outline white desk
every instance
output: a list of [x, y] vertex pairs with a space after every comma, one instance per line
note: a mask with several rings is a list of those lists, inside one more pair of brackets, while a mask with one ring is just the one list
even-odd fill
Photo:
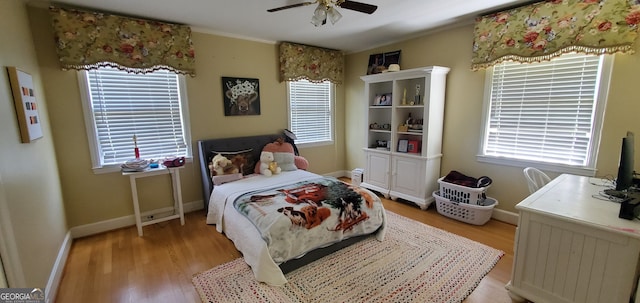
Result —
[[591, 183], [601, 183], [600, 179], [563, 174], [515, 206], [520, 214], [514, 246], [515, 251], [512, 278], [506, 287], [515, 301], [526, 299], [537, 303], [548, 302], [629, 302], [635, 291], [638, 275], [637, 270], [640, 253], [640, 222], [636, 218], [632, 221], [618, 218], [620, 204], [614, 202], [601, 200], [593, 197], [606, 188]]
[[[168, 168], [160, 166], [162, 167], [150, 169], [142, 172], [121, 172], [125, 176], [129, 176], [130, 180], [136, 224], [139, 236], [143, 236], [143, 231], [142, 227], [145, 226], [173, 219], [180, 218], [181, 225], [184, 225], [184, 215], [181, 190], [180, 175], [180, 170], [185, 166]], [[171, 176], [173, 190], [174, 208], [174, 214], [169, 216], [164, 217], [143, 222], [141, 217], [138, 197], [136, 179], [152, 176], [161, 175], [164, 174], [170, 174]]]

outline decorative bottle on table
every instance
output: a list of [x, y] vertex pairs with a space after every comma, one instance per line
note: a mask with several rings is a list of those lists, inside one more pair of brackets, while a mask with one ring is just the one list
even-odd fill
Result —
[[137, 138], [135, 134], [133, 135], [134, 147], [134, 151], [135, 157], [136, 159], [140, 159], [139, 149], [137, 145]]

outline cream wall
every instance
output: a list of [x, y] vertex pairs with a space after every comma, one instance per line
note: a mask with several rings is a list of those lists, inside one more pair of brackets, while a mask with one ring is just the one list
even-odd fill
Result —
[[[50, 120], [48, 113], [49, 104], [43, 89], [42, 73], [38, 65], [35, 47], [30, 30], [26, 6], [22, 1], [10, 0], [0, 0], [0, 51], [0, 65], [3, 69], [0, 73], [0, 159], [0, 252], [4, 266], [8, 273], [9, 287], [34, 287], [45, 288], [67, 231], [64, 206], [57, 166]], [[6, 66], [14, 66], [28, 73], [33, 77], [35, 93], [44, 136], [28, 144], [21, 143], [14, 104], [6, 70]]]
[[[406, 69], [434, 65], [451, 67], [447, 80], [443, 141], [443, 156], [441, 170], [441, 176], [452, 170], [458, 170], [466, 174], [477, 177], [488, 174], [495, 182], [488, 190], [488, 195], [498, 200], [500, 209], [515, 211], [514, 206], [529, 194], [521, 167], [494, 165], [476, 161], [481, 135], [481, 126], [485, 71], [474, 72], [470, 70], [471, 48], [473, 37], [473, 25], [466, 25], [448, 29], [403, 42], [349, 55], [347, 59], [347, 84], [345, 88], [346, 108], [346, 124], [347, 168], [364, 167], [364, 161], [362, 149], [365, 145], [363, 137], [366, 130], [363, 112], [366, 104], [363, 99], [364, 83], [358, 78], [365, 73], [369, 54], [397, 50], [401, 50], [401, 68]], [[597, 165], [597, 176], [613, 175], [617, 174], [617, 163], [619, 156], [621, 138], [630, 130], [640, 135], [640, 101], [637, 96], [638, 69], [640, 71], [640, 43], [636, 43], [636, 55], [617, 55], [615, 60]], [[640, 149], [635, 155], [636, 171], [640, 162]], [[558, 174], [549, 173], [553, 178]]]
[[[192, 36], [196, 54], [196, 77], [187, 77], [187, 86], [191, 133], [195, 159], [197, 159], [197, 140], [204, 139], [277, 133], [288, 126], [286, 85], [279, 82], [278, 53], [276, 44], [230, 38], [195, 31]], [[43, 8], [31, 8], [29, 12], [34, 35], [37, 41], [38, 53], [47, 99], [50, 103], [49, 111], [66, 208], [69, 226], [73, 227], [131, 215], [133, 211], [129, 180], [119, 173], [94, 174], [91, 169], [91, 163], [76, 72], [59, 70], [48, 13]], [[224, 117], [221, 76], [258, 78], [260, 82], [261, 115]], [[310, 161], [310, 171], [323, 174], [341, 170], [344, 166], [344, 150], [342, 129], [344, 128], [343, 91], [342, 86], [338, 86], [336, 116], [338, 128], [336, 144], [309, 148], [300, 148], [300, 153]], [[142, 211], [171, 205], [171, 194], [169, 190], [169, 176], [161, 176], [139, 179], [138, 186]], [[188, 163], [181, 173], [183, 202], [201, 201], [201, 182], [197, 162]]]

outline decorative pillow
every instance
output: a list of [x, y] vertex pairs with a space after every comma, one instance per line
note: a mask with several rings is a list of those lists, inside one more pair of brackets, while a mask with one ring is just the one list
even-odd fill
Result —
[[301, 156], [294, 156], [294, 162], [296, 166], [298, 169], [307, 170], [309, 165], [309, 163], [307, 159]]
[[[267, 144], [263, 147], [263, 151], [268, 151], [274, 153], [274, 161], [277, 162], [282, 171], [293, 171], [298, 169], [302, 169], [306, 170], [308, 166], [308, 162], [304, 157], [294, 155], [294, 148], [290, 143], [286, 142], [279, 138], [277, 141]], [[257, 161], [254, 171], [256, 173], [260, 172], [259, 163], [261, 162]]]
[[[212, 155], [211, 157], [212, 161], [216, 155], [221, 155], [225, 157], [231, 161], [231, 163], [236, 170], [229, 170], [230, 173], [240, 173], [244, 175], [252, 174], [255, 161], [251, 155], [252, 149], [247, 149], [247, 150], [224, 152], [211, 151]], [[211, 171], [211, 172], [213, 176], [213, 171]]]
[[274, 161], [277, 162], [278, 166], [280, 167], [282, 171], [293, 171], [297, 170], [297, 168], [294, 161], [294, 154], [292, 153], [278, 152], [274, 152]]

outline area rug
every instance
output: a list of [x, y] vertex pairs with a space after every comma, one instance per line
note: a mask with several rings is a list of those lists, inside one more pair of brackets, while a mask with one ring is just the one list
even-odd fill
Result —
[[484, 276], [492, 269], [502, 256], [503, 252], [479, 243], [387, 211], [387, 231], [384, 241], [378, 241], [373, 236], [284, 275], [289, 282], [284, 287], [275, 287], [256, 282], [252, 272], [242, 258], [223, 264], [194, 276], [192, 281], [203, 302], [408, 302], [461, 302], [473, 291]]

